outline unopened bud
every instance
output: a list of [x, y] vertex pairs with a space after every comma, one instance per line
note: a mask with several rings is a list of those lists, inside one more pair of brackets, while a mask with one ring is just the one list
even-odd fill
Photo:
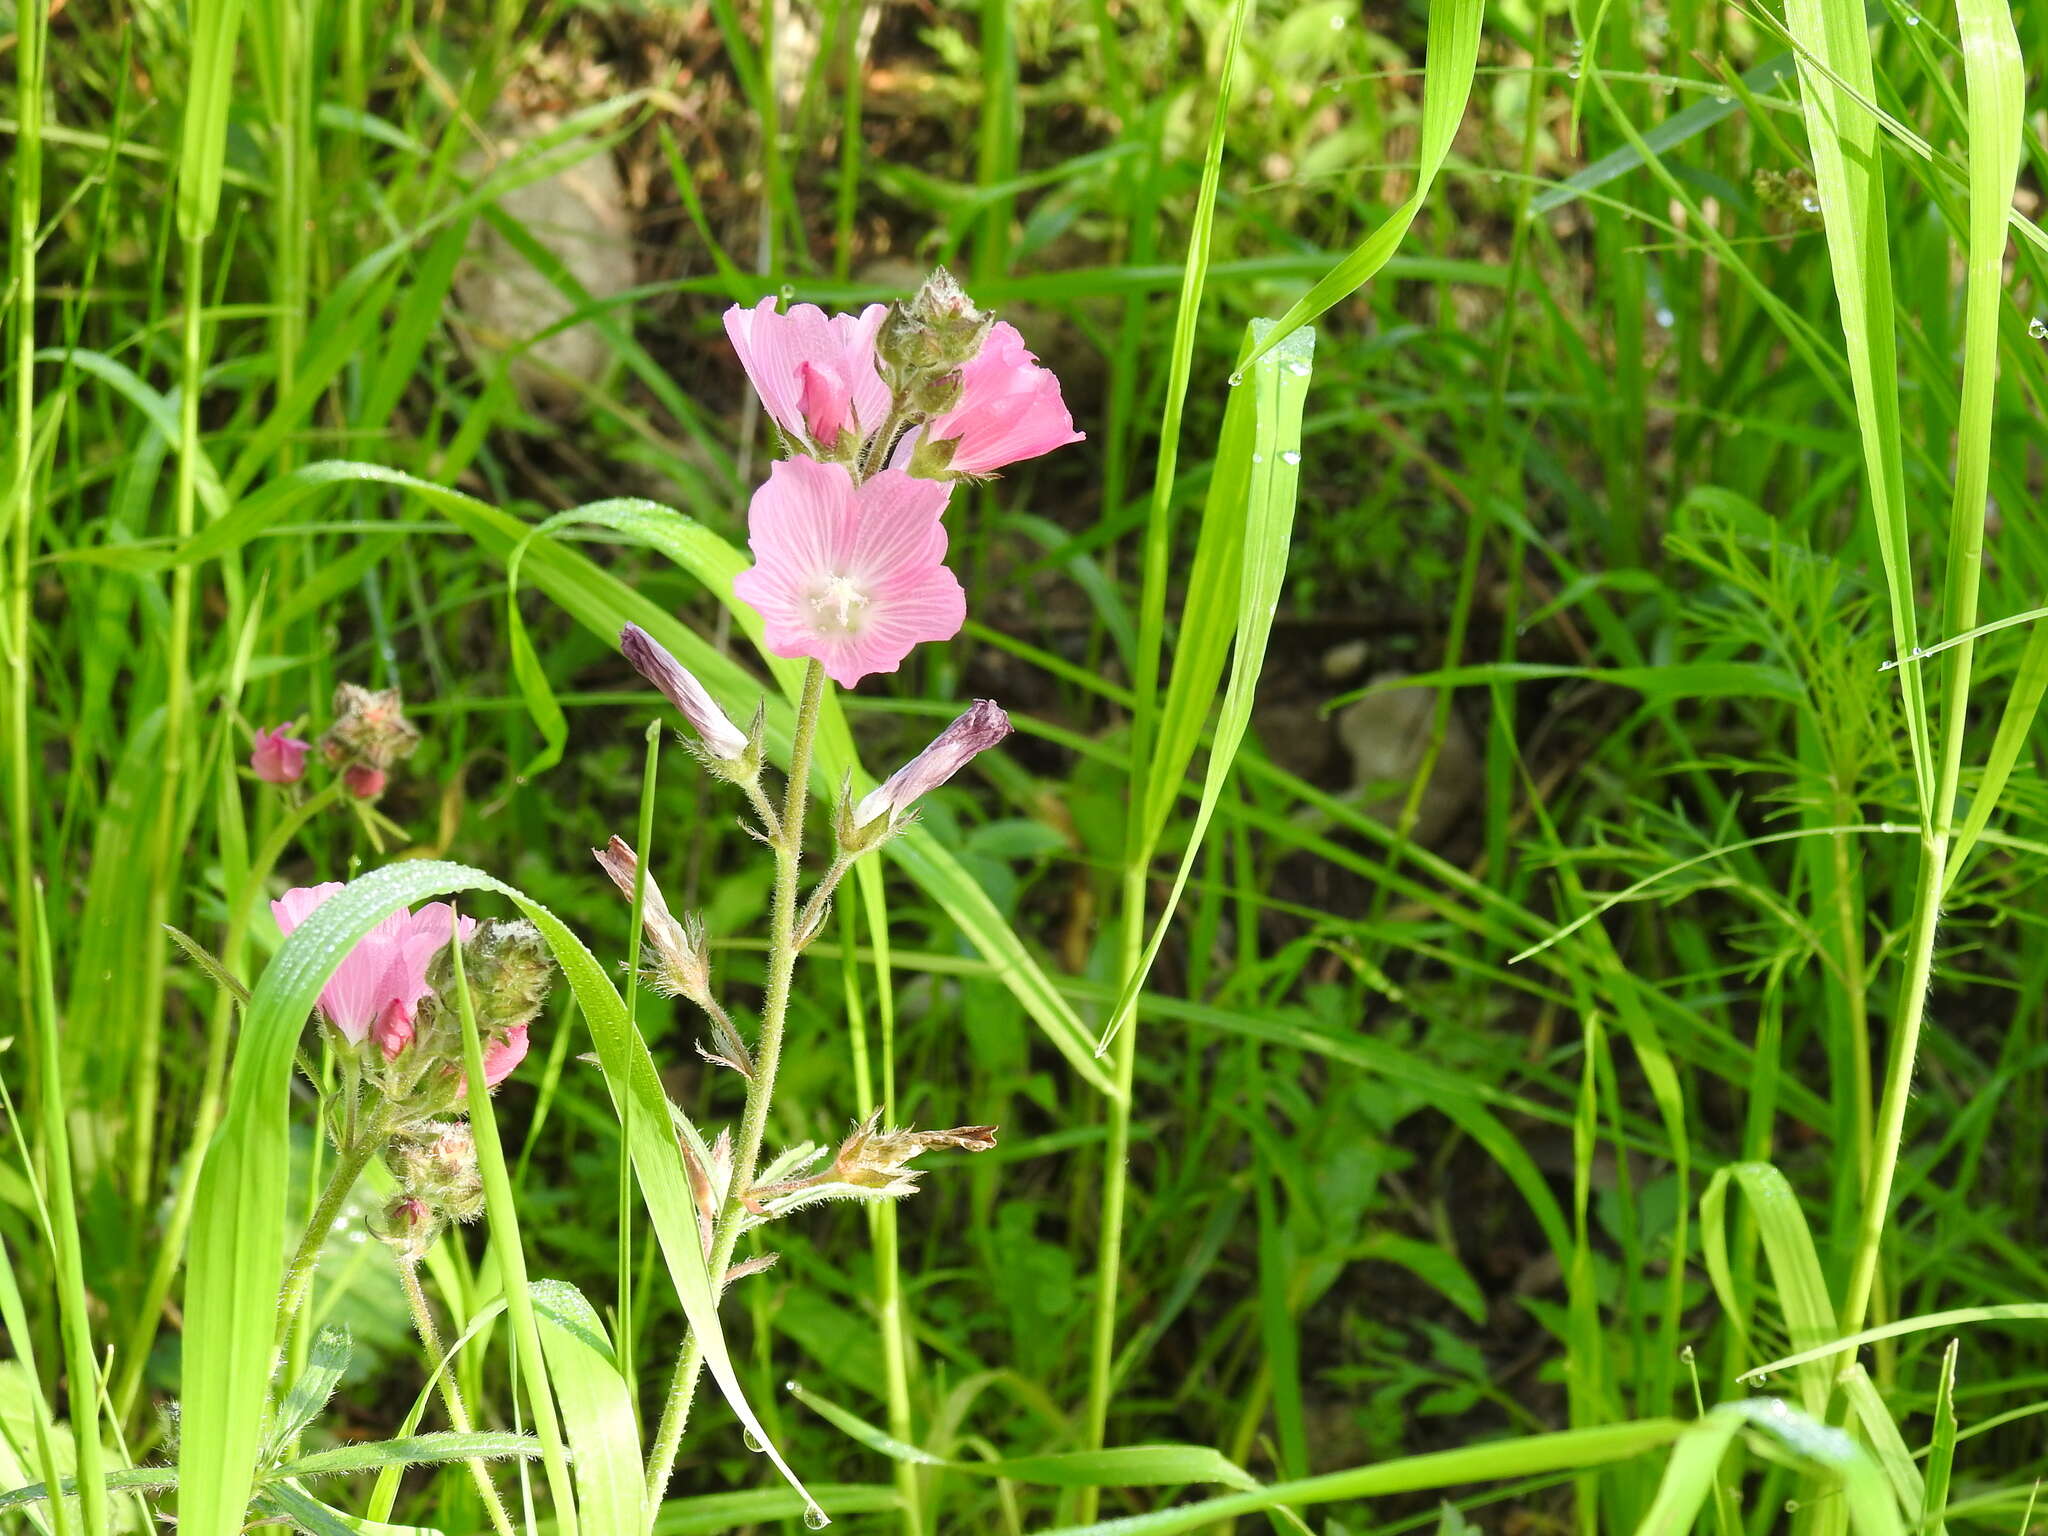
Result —
[[662, 646], [637, 625], [628, 624], [621, 630], [620, 645], [629, 662], [670, 701], [696, 734], [706, 755], [723, 763], [739, 764], [747, 757], [752, 745], [747, 735], [740, 731], [697, 679]]
[[467, 1122], [432, 1122], [393, 1142], [391, 1161], [393, 1174], [407, 1195], [425, 1203], [429, 1209], [453, 1220], [467, 1221], [482, 1213], [484, 1198], [473, 1133]]
[[952, 373], [978, 355], [995, 320], [992, 314], [978, 309], [945, 267], [936, 267], [913, 298], [893, 306], [877, 337], [877, 351], [888, 373], [905, 389], [933, 375]]
[[866, 847], [865, 839], [889, 830], [916, 801], [951, 778], [975, 756], [1001, 742], [1013, 729], [1006, 713], [991, 700], [977, 700], [970, 709], [949, 725], [927, 748], [860, 801], [849, 818], [852, 829]]
[[385, 771], [365, 763], [353, 763], [343, 771], [343, 780], [351, 795], [358, 799], [373, 800], [381, 796], [388, 783], [388, 776]]
[[292, 723], [288, 722], [267, 730], [259, 729], [255, 732], [249, 765], [256, 777], [268, 783], [280, 785], [295, 783], [303, 776], [305, 761], [311, 745], [290, 735]]
[[[643, 928], [655, 961], [649, 971], [658, 988], [668, 995], [684, 997], [703, 1006], [710, 995], [710, 973], [702, 923], [693, 914], [679, 923], [671, 914], [659, 885], [649, 873], [641, 890]], [[633, 848], [614, 835], [605, 847], [591, 852], [629, 902], [633, 899], [639, 863]]]
[[[486, 1086], [495, 1087], [520, 1063], [528, 1049], [528, 1028], [545, 1003], [554, 983], [554, 961], [538, 929], [529, 920], [482, 921], [462, 948], [462, 961], [484, 1053]], [[444, 949], [434, 962], [428, 977], [449, 1018], [459, 1017], [453, 991], [453, 969], [449, 951]], [[460, 1061], [449, 1063], [452, 1074], [460, 1082]]]

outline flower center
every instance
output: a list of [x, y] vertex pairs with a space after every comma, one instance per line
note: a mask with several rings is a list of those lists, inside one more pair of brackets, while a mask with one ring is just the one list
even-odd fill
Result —
[[833, 575], [822, 583], [809, 599], [822, 627], [835, 628], [839, 631], [849, 633], [855, 629], [857, 616], [868, 604], [869, 600], [850, 578], [844, 575]]

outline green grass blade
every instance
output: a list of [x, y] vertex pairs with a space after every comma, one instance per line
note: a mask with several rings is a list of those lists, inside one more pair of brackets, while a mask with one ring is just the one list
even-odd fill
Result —
[[[1742, 1190], [1764, 1246], [1788, 1336], [1800, 1354], [1800, 1397], [1807, 1413], [1819, 1419], [1825, 1414], [1831, 1386], [1829, 1370], [1820, 1361], [1830, 1350], [1813, 1348], [1835, 1331], [1835, 1314], [1810, 1231], [1794, 1189], [1779, 1170], [1768, 1163], [1743, 1163], [1717, 1169], [1701, 1199], [1702, 1252], [1709, 1277], [1724, 1309], [1733, 1317], [1740, 1313], [1726, 1247], [1725, 1201], [1731, 1186]], [[1787, 1369], [1790, 1362], [1781, 1362], [1770, 1369]]]
[[1257, 361], [1300, 327], [1307, 325], [1368, 282], [1395, 252], [1427, 200], [1449, 151], [1470, 95], [1484, 13], [1484, 0], [1438, 0], [1430, 6], [1416, 183], [1408, 199], [1274, 324], [1246, 361]]
[[[213, 230], [218, 214], [225, 154], [227, 121], [232, 103], [236, 48], [242, 13], [242, 0], [188, 0], [187, 19], [190, 36], [186, 100], [178, 159], [177, 220], [180, 237], [189, 242], [203, 241]], [[188, 294], [186, 302], [198, 302], [197, 294]]]
[[[1894, 294], [1878, 123], [1855, 98], [1873, 95], [1873, 67], [1866, 15], [1860, 0], [1788, 0], [1785, 21], [1801, 51], [1798, 70], [1819, 200], [1845, 339], [1874, 528], [1885, 577], [1895, 649], [1904, 656], [1918, 644], [1917, 604], [1903, 469]], [[1924, 826], [1935, 817], [1933, 763], [1924, 687], [1914, 668], [1902, 668], [1914, 777]]]
[[1960, 1339], [1952, 1340], [1944, 1351], [1936, 1392], [1933, 1427], [1928, 1454], [1923, 1499], [1922, 1536], [1939, 1536], [1946, 1528], [1944, 1519], [1953, 1472], [1958, 1429], [1955, 1401], [1956, 1378]]
[[1149, 1513], [1060, 1528], [1044, 1536], [1180, 1536], [1239, 1516], [1292, 1507], [1446, 1488], [1476, 1482], [1603, 1466], [1640, 1455], [1675, 1440], [1688, 1427], [1675, 1420], [1657, 1419], [1619, 1425], [1545, 1433], [1404, 1458], [1170, 1507]]
[[574, 1455], [580, 1514], [591, 1532], [634, 1533], [644, 1528], [644, 1477], [634, 1408], [601, 1319], [579, 1291], [562, 1281], [537, 1281], [530, 1288], [543, 1346]]
[[[1278, 325], [1254, 320], [1250, 330], [1253, 357], [1244, 387], [1256, 397], [1250, 441], [1237, 440], [1237, 451], [1247, 451], [1243, 532], [1238, 548], [1241, 564], [1235, 585], [1235, 638], [1230, 675], [1217, 718], [1200, 798], [1179, 870], [1139, 963], [1126, 978], [1123, 993], [1095, 1048], [1099, 1056], [1128, 1022], [1173, 919], [1251, 719], [1254, 698], [1283, 584], [1295, 510], [1303, 408], [1313, 357], [1314, 330], [1297, 330], [1280, 347], [1266, 347]], [[1176, 783], [1183, 769], [1173, 768]]]

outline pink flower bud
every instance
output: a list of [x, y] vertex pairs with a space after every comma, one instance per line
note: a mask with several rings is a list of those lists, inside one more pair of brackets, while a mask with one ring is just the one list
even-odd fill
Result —
[[344, 770], [343, 779], [350, 793], [358, 799], [373, 800], [381, 796], [388, 782], [388, 777], [384, 770], [362, 763], [356, 763]]
[[786, 313], [777, 313], [775, 295], [767, 295], [752, 310], [735, 304], [723, 318], [728, 337], [765, 409], [793, 442], [805, 449], [831, 450], [842, 431], [850, 428], [861, 441], [879, 428], [889, 412], [890, 395], [875, 366], [875, 337], [887, 312], [883, 305], [871, 305], [859, 315], [827, 315], [815, 305], [797, 304]]
[[310, 744], [287, 734], [291, 727], [291, 721], [267, 730], [256, 730], [249, 762], [251, 769], [259, 779], [269, 783], [281, 785], [297, 782], [303, 775]]
[[976, 755], [1000, 743], [1013, 729], [1005, 712], [991, 700], [980, 700], [955, 720], [922, 752], [861, 800], [851, 817], [855, 828], [865, 827], [886, 815], [892, 823], [920, 798], [949, 780]]
[[415, 1030], [412, 1008], [400, 999], [394, 997], [371, 1025], [370, 1035], [381, 1051], [386, 1061], [394, 1061], [415, 1038]]
[[734, 724], [696, 678], [663, 647], [637, 625], [628, 624], [621, 630], [620, 643], [626, 657], [640, 674], [656, 686], [696, 732], [706, 752], [723, 761], [736, 762], [746, 754], [751, 742]]

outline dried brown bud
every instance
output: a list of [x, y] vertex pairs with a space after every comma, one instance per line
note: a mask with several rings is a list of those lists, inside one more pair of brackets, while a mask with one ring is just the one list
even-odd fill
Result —
[[361, 764], [382, 771], [410, 756], [420, 743], [420, 732], [404, 715], [402, 694], [399, 689], [371, 690], [349, 682], [340, 684], [333, 699], [334, 719], [322, 741], [322, 751], [329, 761], [344, 764]]
[[926, 1132], [880, 1128], [881, 1110], [877, 1110], [842, 1143], [826, 1178], [831, 1181], [891, 1193], [909, 1193], [921, 1171], [906, 1166], [924, 1151], [942, 1147], [971, 1152], [987, 1151], [996, 1145], [996, 1126], [970, 1126]]

